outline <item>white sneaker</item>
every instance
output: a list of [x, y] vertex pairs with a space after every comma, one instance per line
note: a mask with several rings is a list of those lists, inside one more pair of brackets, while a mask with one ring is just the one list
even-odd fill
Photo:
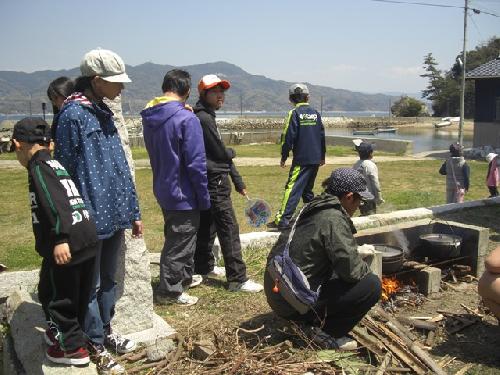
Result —
[[230, 282], [228, 286], [228, 290], [231, 291], [235, 292], [239, 291], [246, 292], [250, 292], [254, 293], [263, 291], [263, 286], [260, 284], [248, 279], [247, 281], [242, 283], [236, 282]]
[[204, 275], [201, 276], [204, 278], [213, 278], [224, 277], [226, 276], [226, 272], [224, 267], [214, 266], [213, 270], [208, 273]]
[[160, 304], [178, 304], [184, 306], [190, 306], [196, 304], [198, 301], [198, 297], [194, 296], [191, 296], [184, 292], [185, 293], [183, 293], [177, 297], [169, 297], [160, 295], [156, 295], [156, 302]]
[[193, 288], [201, 284], [203, 280], [203, 278], [202, 276], [198, 274], [194, 274], [193, 276], [192, 274], [192, 280], [189, 286], [189, 288]]
[[310, 326], [305, 329], [306, 336], [310, 338], [312, 342], [313, 342], [317, 345], [322, 349], [327, 349], [340, 350], [345, 351], [356, 350], [358, 346], [356, 341], [349, 337], [345, 336], [339, 338], [335, 338], [331, 336], [319, 328], [317, 327], [310, 327]]

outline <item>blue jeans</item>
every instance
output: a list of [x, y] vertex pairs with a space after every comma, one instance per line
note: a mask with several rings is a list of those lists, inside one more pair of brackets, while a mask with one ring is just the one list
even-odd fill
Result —
[[115, 302], [116, 298], [116, 283], [115, 278], [118, 256], [124, 243], [124, 231], [119, 229], [112, 237], [99, 241], [99, 247], [95, 258], [94, 281], [87, 312], [85, 317], [84, 332], [92, 343], [97, 344], [103, 344], [105, 335], [108, 334], [110, 323], [114, 315]]

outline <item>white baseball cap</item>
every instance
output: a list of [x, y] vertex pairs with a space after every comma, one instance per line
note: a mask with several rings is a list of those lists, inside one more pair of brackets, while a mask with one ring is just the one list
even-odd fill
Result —
[[128, 75], [125, 72], [125, 65], [121, 57], [112, 51], [103, 49], [95, 49], [86, 53], [83, 58], [80, 65], [81, 75], [89, 77], [98, 76], [109, 82], [116, 82], [125, 83], [132, 82]]
[[309, 94], [309, 91], [307, 85], [300, 83], [295, 83], [289, 87], [289, 95], [298, 94]]
[[494, 158], [498, 156], [498, 154], [494, 153], [490, 153], [486, 155], [486, 160], [489, 162], [491, 162]]

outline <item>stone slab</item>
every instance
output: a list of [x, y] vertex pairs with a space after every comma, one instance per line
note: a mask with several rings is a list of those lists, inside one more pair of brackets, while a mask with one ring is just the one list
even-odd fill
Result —
[[16, 290], [22, 290], [26, 291], [30, 293], [36, 292], [39, 278], [39, 270], [33, 270], [29, 271], [7, 271], [0, 273], [0, 299], [7, 298]]
[[26, 291], [20, 290], [11, 294], [6, 303], [7, 321], [10, 327], [10, 331], [16, 355], [26, 374], [33, 375], [45, 374], [46, 375], [66, 375], [70, 374], [81, 375], [96, 375], [97, 373], [94, 363], [84, 367], [64, 366], [51, 363], [46, 359], [45, 354], [47, 347], [43, 338], [43, 333], [46, 325], [41, 305], [33, 300], [30, 294]]

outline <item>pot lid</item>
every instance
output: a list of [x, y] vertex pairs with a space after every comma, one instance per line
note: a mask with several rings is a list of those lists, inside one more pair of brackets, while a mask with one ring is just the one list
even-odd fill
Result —
[[456, 235], [444, 234], [434, 233], [430, 233], [432, 234], [428, 234], [420, 235], [420, 239], [436, 245], [457, 245], [461, 243], [462, 237]]
[[398, 248], [398, 247], [380, 244], [376, 245], [374, 245], [375, 249], [376, 250], [382, 252], [382, 258], [391, 258], [402, 257], [403, 253], [402, 249]]

